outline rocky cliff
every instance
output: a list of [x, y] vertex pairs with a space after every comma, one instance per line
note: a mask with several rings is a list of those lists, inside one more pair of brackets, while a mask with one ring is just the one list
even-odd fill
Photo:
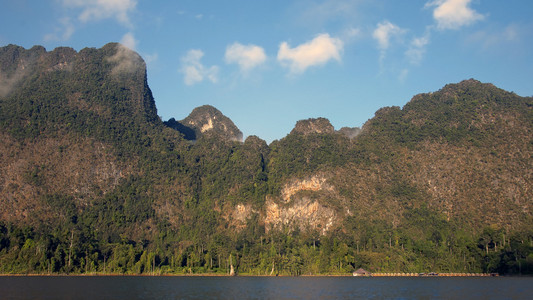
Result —
[[59, 197], [81, 209], [115, 189], [121, 180], [136, 171], [137, 165], [135, 157], [123, 155], [128, 143], [136, 143], [128, 133], [141, 127], [154, 126], [159, 120], [152, 95], [147, 83], [145, 65], [139, 55], [119, 44], [111, 43], [100, 49], [87, 48], [77, 52], [71, 48], [61, 47], [49, 52], [37, 45], [29, 50], [13, 45], [0, 48], [0, 98], [1, 146], [0, 173], [2, 178], [0, 192], [1, 204], [0, 214], [2, 220], [37, 222], [41, 219], [54, 218], [55, 212], [50, 200]]
[[294, 128], [291, 132], [291, 134], [302, 134], [304, 135], [316, 133], [319, 134], [330, 134], [334, 132], [334, 128], [331, 124], [330, 121], [325, 118], [309, 118], [311, 119], [301, 120], [297, 122]]

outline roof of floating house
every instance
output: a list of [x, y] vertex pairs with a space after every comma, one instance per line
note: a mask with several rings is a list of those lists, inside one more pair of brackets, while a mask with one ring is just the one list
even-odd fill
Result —
[[360, 268], [352, 273], [355, 275], [368, 275], [371, 273], [361, 268]]

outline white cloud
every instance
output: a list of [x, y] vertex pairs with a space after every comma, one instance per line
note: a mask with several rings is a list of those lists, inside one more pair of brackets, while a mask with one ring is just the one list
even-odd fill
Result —
[[464, 26], [469, 25], [477, 21], [484, 19], [485, 16], [477, 12], [469, 7], [471, 0], [435, 0], [426, 3], [424, 8], [434, 7], [433, 16], [437, 23], [437, 28], [442, 30], [449, 29], [458, 29]]
[[376, 28], [373, 32], [373, 37], [378, 43], [378, 47], [380, 50], [380, 56], [379, 60], [381, 65], [382, 65], [386, 55], [387, 50], [390, 46], [391, 40], [394, 39], [398, 39], [407, 31], [388, 21], [384, 21], [380, 23], [379, 22]]
[[418, 65], [422, 60], [426, 51], [426, 47], [429, 43], [430, 39], [429, 34], [429, 32], [424, 35], [425, 36], [415, 38], [412, 40], [408, 49], [405, 53], [411, 64]]
[[120, 42], [122, 45], [132, 50], [136, 50], [137, 41], [134, 36], [131, 32], [127, 33], [122, 37], [122, 38]]
[[208, 68], [201, 63], [201, 59], [204, 55], [203, 51], [197, 49], [193, 49], [188, 51], [188, 52], [185, 56], [181, 58], [182, 64], [181, 72], [185, 74], [184, 81], [186, 85], [193, 85], [207, 79], [214, 83], [218, 82], [218, 73], [219, 69], [218, 66], [212, 66]]
[[278, 61], [284, 65], [290, 68], [291, 73], [301, 73], [311, 66], [322, 65], [333, 59], [340, 62], [344, 44], [342, 40], [330, 37], [329, 34], [320, 34], [312, 40], [306, 43], [300, 45], [291, 49], [287, 42], [284, 42], [280, 45], [277, 57]]
[[47, 34], [44, 36], [44, 40], [47, 41], [65, 41], [69, 39], [75, 31], [75, 28], [71, 21], [71, 19], [67, 17], [66, 17], [59, 19], [60, 26], [56, 27], [54, 33]]
[[226, 48], [225, 57], [226, 63], [234, 63], [238, 64], [242, 72], [247, 72], [255, 67], [260, 65], [265, 62], [266, 58], [265, 52], [263, 48], [256, 45], [243, 45], [236, 42]]
[[28, 73], [28, 69], [24, 68], [24, 65], [17, 67], [14, 73], [9, 76], [5, 73], [0, 70], [0, 96], [2, 97], [8, 95], [11, 91], [24, 77]]
[[125, 73], [131, 73], [144, 67], [143, 61], [139, 55], [135, 51], [137, 41], [131, 32], [125, 34], [122, 38], [115, 54], [109, 58], [109, 61], [115, 63], [115, 65], [112, 70], [112, 74], [117, 75]]
[[136, 9], [137, 1], [135, 0], [62, 0], [63, 4], [70, 7], [80, 8], [83, 10], [78, 17], [80, 21], [85, 22], [110, 18], [114, 18], [123, 25], [127, 27], [132, 27], [129, 14]]
[[391, 23], [388, 20], [383, 22], [379, 23], [373, 33], [373, 38], [377, 40], [378, 46], [381, 50], [387, 50], [390, 45], [390, 40], [395, 37], [402, 35], [405, 31], [396, 25]]

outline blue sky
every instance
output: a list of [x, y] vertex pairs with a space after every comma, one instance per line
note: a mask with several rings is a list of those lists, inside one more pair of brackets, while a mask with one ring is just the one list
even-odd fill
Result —
[[336, 128], [362, 126], [381, 106], [402, 106], [418, 93], [435, 91], [447, 84], [471, 78], [490, 83], [523, 96], [533, 96], [533, 0], [417, 0], [401, 1], [396, 0], [266, 1], [217, 1], [79, 0], [0, 0], [0, 46], [15, 44], [28, 48], [43, 44], [49, 51], [59, 46], [69, 46], [79, 51], [86, 47], [100, 47], [109, 42], [120, 42], [138, 52], [147, 62], [149, 84], [154, 95], [159, 114], [163, 120], [184, 118], [197, 106], [209, 104], [218, 108], [242, 130], [245, 136], [256, 135], [270, 142], [288, 134], [298, 120], [314, 117], [327, 117]]

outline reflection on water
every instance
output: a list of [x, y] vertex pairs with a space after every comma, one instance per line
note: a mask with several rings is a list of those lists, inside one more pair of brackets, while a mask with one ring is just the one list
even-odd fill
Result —
[[344, 277], [128, 277], [0, 277], [0, 299], [7, 299], [351, 299], [355, 298], [396, 299], [531, 299], [533, 292], [533, 278], [509, 278], [505, 277], [489, 278], [466, 278], [462, 277], [452, 278], [366, 278]]

